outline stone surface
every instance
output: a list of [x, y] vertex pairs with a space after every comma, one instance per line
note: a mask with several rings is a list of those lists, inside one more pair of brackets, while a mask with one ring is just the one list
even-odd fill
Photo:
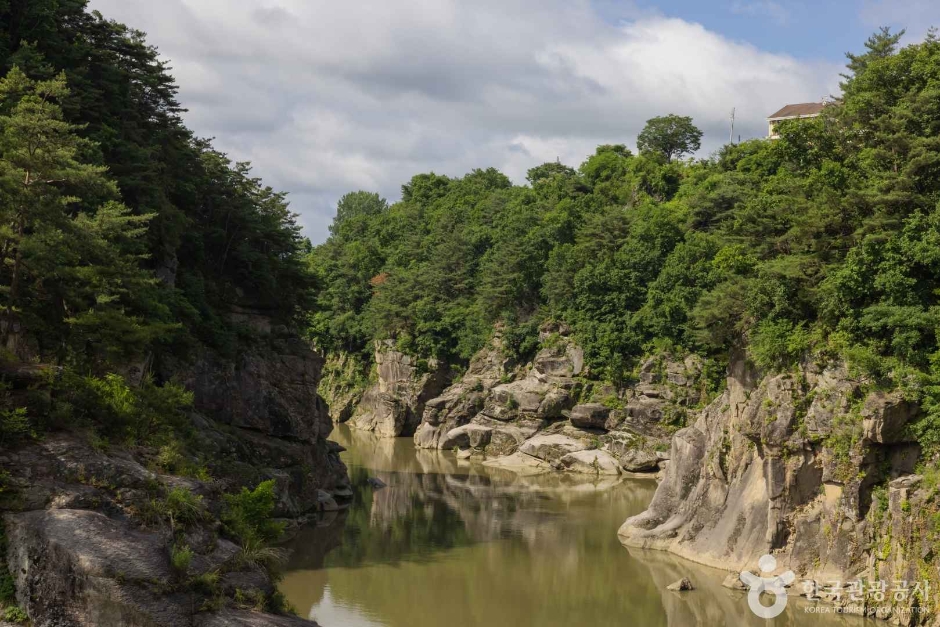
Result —
[[566, 470], [582, 474], [605, 475], [621, 475], [621, 467], [615, 458], [605, 451], [599, 450], [585, 450], [567, 454], [559, 460], [562, 467]]
[[589, 449], [589, 442], [560, 434], [551, 434], [549, 435], [538, 435], [527, 440], [520, 445], [519, 450], [523, 453], [547, 462], [553, 462], [558, 461], [567, 454]]
[[595, 429], [606, 430], [606, 423], [610, 412], [609, 408], [597, 403], [575, 405], [571, 410], [569, 420], [573, 426], [585, 429]]
[[375, 355], [376, 381], [366, 389], [349, 422], [352, 427], [373, 432], [384, 437], [413, 436], [418, 428], [427, 402], [440, 394], [449, 383], [449, 368], [432, 360], [420, 365], [417, 359], [396, 350], [391, 342], [381, 342], [376, 345]]
[[[911, 551], [903, 547], [922, 542], [916, 532], [919, 500], [929, 498], [912, 472], [920, 452], [916, 444], [906, 442], [906, 425], [917, 416], [917, 408], [894, 394], [873, 393], [863, 397], [862, 382], [849, 376], [844, 364], [803, 364], [797, 372], [763, 375], [738, 353], [731, 359], [725, 391], [674, 435], [662, 479], [647, 510], [626, 520], [618, 534], [625, 545], [667, 550], [688, 559], [727, 570], [759, 572], [758, 559], [765, 554], [773, 554], [782, 570], [791, 569], [807, 579], [845, 581], [870, 570], [890, 582], [900, 571], [916, 578]], [[616, 450], [621, 461], [629, 447], [626, 441]], [[871, 557], [868, 547], [880, 547], [877, 559]], [[840, 443], [840, 451], [829, 448], [830, 442]]]
[[864, 437], [872, 442], [887, 444], [913, 441], [913, 437], [904, 428], [918, 414], [918, 407], [912, 403], [904, 400], [899, 392], [888, 393], [882, 392], [874, 392], [865, 399], [861, 412], [863, 423]]
[[723, 587], [734, 590], [747, 590], [748, 588], [741, 579], [739, 573], [729, 573], [722, 582]]
[[671, 591], [678, 592], [688, 591], [695, 590], [691, 582], [688, 578], [683, 578], [667, 586], [667, 589]]
[[625, 471], [632, 472], [651, 472], [657, 470], [661, 461], [658, 455], [654, 452], [642, 449], [636, 439], [616, 439], [607, 444], [607, 449], [616, 459]]

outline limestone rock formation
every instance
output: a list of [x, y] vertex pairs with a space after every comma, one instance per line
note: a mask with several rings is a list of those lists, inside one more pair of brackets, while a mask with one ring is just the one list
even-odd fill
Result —
[[664, 549], [698, 562], [735, 571], [754, 570], [761, 555], [773, 553], [781, 570], [793, 570], [802, 578], [819, 580], [898, 579], [899, 571], [916, 579], [914, 560], [897, 557], [911, 554], [903, 547], [919, 541], [906, 511], [915, 511], [915, 503], [929, 499], [926, 491], [917, 489], [919, 477], [912, 475], [920, 447], [910, 440], [904, 427], [917, 416], [917, 408], [897, 394], [871, 390], [839, 364], [805, 364], [795, 373], [760, 376], [740, 354], [732, 360], [726, 391], [699, 414], [693, 424], [674, 434], [669, 455], [671, 461], [647, 511], [627, 520], [618, 533], [627, 546]]
[[508, 364], [502, 354], [499, 334], [474, 357], [465, 376], [425, 404], [423, 419], [414, 436], [417, 448], [456, 449], [463, 458], [484, 458], [488, 464], [509, 467], [525, 472], [550, 468], [593, 474], [618, 474], [625, 470], [633, 472], [653, 472], [662, 468], [668, 457], [664, 452], [674, 427], [700, 399], [701, 362], [695, 356], [679, 361], [663, 355], [648, 359], [641, 365], [638, 385], [620, 389], [591, 380], [585, 370], [583, 352], [563, 325], [548, 323], [540, 330], [541, 347], [530, 363], [517, 366]]
[[375, 353], [376, 381], [366, 389], [349, 422], [352, 427], [372, 432], [385, 437], [410, 436], [414, 434], [419, 424], [427, 402], [441, 393], [450, 380], [449, 367], [431, 360], [425, 364], [410, 356], [396, 350], [391, 340], [377, 344]]

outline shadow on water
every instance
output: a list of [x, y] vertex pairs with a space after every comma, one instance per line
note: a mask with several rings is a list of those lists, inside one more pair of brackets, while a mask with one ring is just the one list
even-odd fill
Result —
[[[617, 540], [616, 530], [626, 517], [644, 510], [656, 487], [651, 480], [594, 478], [555, 474], [526, 477], [457, 460], [452, 454], [414, 450], [411, 439], [379, 439], [340, 426], [333, 437], [348, 449], [343, 455], [353, 483], [354, 501], [349, 511], [301, 532], [291, 544], [293, 552], [280, 588], [300, 614], [315, 619], [326, 627], [409, 627], [625, 625], [659, 626], [712, 625], [866, 625], [859, 619], [807, 615], [794, 603], [785, 615], [771, 622], [751, 616], [743, 593], [721, 588], [723, 574], [659, 552], [624, 549]], [[682, 595], [665, 590], [666, 584], [688, 575], [699, 589]], [[368, 483], [375, 476], [389, 486], [376, 490]]]

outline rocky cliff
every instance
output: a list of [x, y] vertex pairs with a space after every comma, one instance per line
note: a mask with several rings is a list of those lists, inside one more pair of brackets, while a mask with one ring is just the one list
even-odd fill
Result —
[[[172, 475], [161, 462], [162, 452], [148, 447], [107, 445], [84, 431], [57, 431], [16, 450], [0, 449], [8, 565], [15, 583], [17, 600], [36, 626], [122, 627], [126, 626], [231, 625], [284, 627], [313, 624], [293, 617], [263, 612], [278, 609], [275, 587], [266, 565], [279, 557], [276, 549], [237, 545], [220, 532], [225, 495], [274, 479], [274, 516], [282, 517], [289, 529], [325, 510], [340, 508], [351, 495], [346, 470], [338, 456], [338, 446], [325, 440], [333, 427], [327, 408], [317, 392], [323, 361], [291, 332], [267, 327], [232, 360], [206, 350], [187, 362], [166, 360], [157, 366], [159, 376], [179, 380], [194, 393], [191, 440], [184, 455], [197, 454], [204, 469], [197, 477]], [[189, 557], [176, 554], [182, 546]]]
[[[735, 571], [756, 570], [759, 557], [774, 553], [780, 571], [794, 570], [801, 579], [818, 583], [821, 596], [835, 598], [824, 582], [922, 580], [936, 581], [932, 544], [938, 537], [932, 521], [935, 486], [925, 489], [923, 478], [914, 474], [921, 450], [906, 428], [919, 412], [897, 392], [878, 390], [869, 382], [849, 375], [843, 363], [807, 364], [790, 373], [761, 376], [740, 356], [732, 360], [725, 392], [697, 415], [691, 425], [677, 432], [671, 441], [670, 463], [647, 511], [626, 521], [618, 533], [626, 545], [667, 550], [698, 562]], [[892, 614], [881, 609], [882, 618]]]
[[364, 392], [349, 421], [350, 426], [357, 429], [374, 432], [385, 437], [410, 436], [414, 434], [420, 422], [427, 401], [436, 396], [447, 386], [451, 376], [449, 367], [434, 360], [422, 361], [398, 351], [390, 340], [376, 343], [374, 381]]
[[503, 355], [499, 334], [474, 357], [462, 378], [426, 404], [423, 419], [414, 436], [418, 448], [457, 449], [460, 456], [481, 458], [486, 464], [533, 472], [555, 469], [588, 474], [619, 474], [625, 471], [656, 471], [668, 465], [667, 442], [676, 420], [680, 422], [688, 406], [697, 404], [701, 394], [698, 384], [702, 366], [694, 357], [682, 362], [662, 356], [644, 361], [635, 384], [622, 389], [590, 381], [585, 370], [583, 353], [564, 325], [547, 324], [540, 330], [541, 347], [529, 364], [511, 365]]

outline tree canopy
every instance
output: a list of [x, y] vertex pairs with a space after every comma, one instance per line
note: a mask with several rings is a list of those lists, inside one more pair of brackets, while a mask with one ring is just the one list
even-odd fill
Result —
[[671, 114], [648, 120], [644, 128], [640, 133], [637, 139], [637, 146], [640, 151], [663, 156], [667, 162], [695, 152], [701, 148], [702, 131], [693, 124], [692, 118]]

